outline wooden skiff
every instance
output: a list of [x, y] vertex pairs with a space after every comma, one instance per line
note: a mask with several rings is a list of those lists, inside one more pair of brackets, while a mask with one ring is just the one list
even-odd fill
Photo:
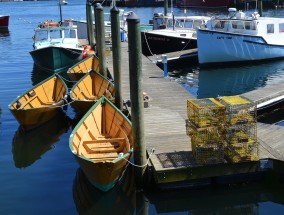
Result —
[[90, 71], [77, 82], [72, 88], [70, 92], [71, 105], [75, 110], [76, 111], [85, 114], [96, 102], [103, 95], [112, 101], [114, 100], [115, 92], [114, 86], [113, 83], [98, 73], [93, 71]]
[[126, 116], [109, 101], [106, 97], [102, 96], [83, 117], [76, 126], [70, 136], [69, 145], [70, 148], [81, 168], [90, 182], [96, 187], [103, 191], [108, 191], [118, 182], [122, 179], [125, 170], [132, 155], [133, 142], [132, 133], [132, 125]]
[[73, 81], [77, 81], [81, 79], [85, 74], [92, 70], [92, 71], [99, 72], [99, 59], [94, 55], [90, 55], [89, 57], [85, 58], [73, 66], [68, 69], [67, 74], [69, 78]]
[[33, 128], [37, 127], [50, 120], [56, 113], [61, 107], [67, 99], [67, 95], [68, 89], [64, 81], [56, 73], [54, 75], [46, 79], [35, 86], [17, 98], [8, 105], [9, 109], [17, 120], [24, 130], [29, 130]]

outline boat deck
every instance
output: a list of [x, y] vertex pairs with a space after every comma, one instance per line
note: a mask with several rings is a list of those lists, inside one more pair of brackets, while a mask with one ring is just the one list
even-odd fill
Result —
[[[144, 109], [144, 121], [146, 147], [149, 155], [153, 147], [155, 151], [151, 157], [151, 161], [154, 177], [157, 184], [164, 185], [170, 183], [182, 183], [189, 180], [236, 174], [243, 173], [256, 172], [260, 170], [260, 162], [246, 162], [234, 164], [224, 164], [204, 166], [197, 166], [192, 155], [190, 138], [186, 134], [185, 120], [187, 119], [187, 99], [194, 99], [194, 97], [176, 82], [163, 78], [163, 71], [147, 58], [142, 55], [143, 90], [149, 97], [149, 107]], [[260, 158], [264, 163], [268, 159], [284, 160], [284, 138], [281, 138], [284, 131], [284, 127], [273, 125], [268, 125], [261, 123], [257, 123], [258, 140], [260, 144], [259, 151]], [[122, 78], [123, 99], [129, 99], [129, 70], [128, 43], [122, 43]], [[268, 97], [272, 99], [282, 87], [276, 87], [273, 89], [267, 90], [263, 89], [259, 94], [257, 90], [244, 95], [257, 102], [258, 101]], [[108, 57], [108, 67], [112, 73], [112, 57]]]

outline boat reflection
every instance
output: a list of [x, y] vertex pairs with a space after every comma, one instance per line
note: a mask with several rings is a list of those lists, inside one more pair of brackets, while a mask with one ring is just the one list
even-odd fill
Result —
[[103, 192], [91, 185], [81, 169], [80, 167], [77, 171], [73, 186], [73, 196], [77, 211], [79, 215], [96, 214], [111, 215], [116, 214], [131, 215], [134, 213], [135, 201], [135, 189], [133, 173], [132, 168], [128, 168], [124, 179], [118, 184], [113, 188], [107, 192]]
[[10, 36], [10, 33], [8, 28], [0, 28], [0, 39], [2, 37], [6, 37]]
[[[31, 75], [31, 79], [33, 87], [34, 86], [39, 83], [46, 79], [54, 74], [54, 73], [55, 72], [51, 71], [44, 70], [39, 67], [35, 64], [33, 64], [33, 69]], [[67, 74], [67, 71], [63, 71], [58, 73], [65, 82], [68, 88], [71, 88], [75, 82], [70, 80], [70, 79]]]
[[30, 131], [26, 132], [20, 127], [18, 129], [15, 133], [13, 140], [12, 150], [15, 167], [20, 168], [27, 167], [31, 165], [36, 161], [41, 158], [42, 155], [48, 151], [53, 148], [53, 144], [59, 141], [62, 134], [67, 132], [70, 126], [70, 119], [63, 111], [59, 111], [52, 119], [41, 126], [37, 128]]
[[182, 84], [185, 88], [197, 98], [204, 98], [221, 96], [225, 96], [236, 95], [240, 94], [263, 87], [267, 85], [271, 85], [284, 78], [284, 61], [276, 61], [272, 62], [259, 64], [250, 64], [240, 67], [233, 67], [205, 69], [195, 68], [191, 68], [181, 69], [179, 77], [174, 79]]

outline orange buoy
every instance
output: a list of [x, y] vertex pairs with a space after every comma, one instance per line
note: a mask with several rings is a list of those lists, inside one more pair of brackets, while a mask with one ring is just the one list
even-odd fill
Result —
[[88, 52], [91, 50], [91, 46], [90, 45], [86, 45], [84, 48], [83, 53], [83, 58], [89, 57], [88, 56]]

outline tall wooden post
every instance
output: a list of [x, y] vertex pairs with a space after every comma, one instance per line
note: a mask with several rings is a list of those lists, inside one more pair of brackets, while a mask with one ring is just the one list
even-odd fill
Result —
[[164, 0], [164, 16], [167, 16], [168, 12], [168, 0]]
[[127, 18], [128, 30], [128, 38], [129, 60], [130, 93], [131, 105], [131, 109], [132, 131], [134, 143], [134, 160], [135, 164], [144, 167], [136, 167], [135, 169], [136, 185], [139, 189], [143, 188], [143, 182], [145, 174], [146, 166], [144, 166], [146, 163], [146, 150], [144, 132], [144, 105], [142, 85], [142, 62], [141, 41], [140, 24], [140, 20], [134, 12]]
[[92, 49], [94, 49], [95, 44], [94, 29], [93, 22], [94, 18], [92, 14], [93, 9], [92, 4], [90, 0], [87, 0], [86, 5], [86, 14], [87, 26], [87, 30], [89, 43]]
[[263, 9], [262, 0], [258, 0], [258, 11], [260, 16], [262, 16]]
[[123, 104], [121, 82], [121, 43], [120, 26], [119, 11], [118, 9], [115, 5], [111, 10], [111, 26], [112, 44], [113, 64], [114, 81], [115, 89], [115, 104], [121, 111], [123, 108]]
[[106, 59], [105, 52], [106, 48], [105, 47], [105, 33], [104, 18], [104, 14], [103, 7], [99, 4], [97, 4], [95, 11], [95, 25], [97, 37], [96, 35], [96, 44], [98, 52], [99, 64], [99, 68], [100, 74], [104, 76], [105, 77], [107, 77]]

